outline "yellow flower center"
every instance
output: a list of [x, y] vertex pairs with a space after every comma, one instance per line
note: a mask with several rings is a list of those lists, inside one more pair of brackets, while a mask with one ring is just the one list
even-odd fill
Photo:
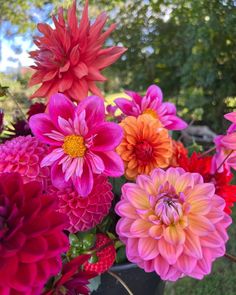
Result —
[[156, 111], [155, 111], [152, 109], [149, 108], [145, 110], [144, 109], [143, 114], [147, 114], [151, 116], [155, 119], [158, 119], [158, 115], [157, 115]]
[[63, 146], [62, 147], [65, 153], [72, 157], [73, 158], [79, 157], [83, 157], [86, 151], [86, 146], [85, 146], [83, 137], [78, 135], [69, 135], [65, 137]]

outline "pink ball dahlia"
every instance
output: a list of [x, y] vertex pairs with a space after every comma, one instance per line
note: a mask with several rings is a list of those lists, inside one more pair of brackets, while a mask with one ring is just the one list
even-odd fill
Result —
[[68, 249], [68, 237], [62, 232], [66, 222], [66, 217], [55, 210], [57, 208], [54, 196], [42, 195], [40, 182], [31, 182], [23, 184], [22, 179], [18, 173], [4, 173], [0, 175], [0, 272], [0, 294], [39, 295], [48, 279], [52, 276], [58, 274], [61, 268], [61, 254]]
[[110, 122], [105, 122], [105, 111], [104, 102], [101, 98], [94, 96], [84, 99], [77, 107], [66, 97], [62, 94], [54, 94], [49, 101], [48, 113], [34, 115], [30, 119], [29, 123], [33, 133], [38, 139], [52, 147], [51, 153], [46, 156], [41, 163], [41, 167], [52, 166], [51, 173], [52, 184], [59, 189], [70, 187], [72, 182], [81, 197], [88, 196], [92, 190], [95, 174], [103, 174], [107, 176], [120, 177], [124, 172], [124, 163], [115, 151], [115, 149], [120, 143], [122, 139], [122, 128], [117, 124]]
[[113, 198], [112, 187], [108, 180], [108, 178], [102, 175], [99, 175], [94, 177], [94, 185], [92, 190], [90, 194], [85, 198], [78, 195], [77, 191], [73, 190], [73, 188], [68, 188], [63, 190], [59, 190], [55, 192], [59, 199], [59, 212], [65, 213], [69, 218], [69, 226], [66, 228], [71, 232], [85, 231], [94, 227], [101, 222], [104, 217], [108, 214]]
[[116, 46], [103, 48], [104, 42], [115, 28], [115, 24], [112, 24], [106, 31], [102, 32], [108, 17], [103, 12], [91, 26], [88, 16], [88, 1], [86, 1], [80, 24], [78, 26], [78, 20], [76, 14], [76, 2], [75, 0], [68, 12], [67, 22], [63, 15], [63, 9], [59, 8], [58, 19], [54, 15], [53, 18], [55, 29], [46, 24], [38, 23], [38, 29], [43, 36], [36, 37], [34, 42], [39, 49], [30, 53], [31, 57], [35, 60], [35, 65], [31, 67], [36, 70], [30, 81], [30, 86], [37, 84], [42, 83], [40, 87], [31, 97], [45, 97], [49, 98], [53, 94], [59, 92], [63, 93], [72, 99], [78, 101], [86, 97], [89, 91], [101, 97], [101, 93], [94, 81], [103, 82], [107, 79], [101, 74], [101, 70], [113, 64], [126, 50], [125, 48]]
[[126, 91], [126, 94], [132, 99], [120, 98], [116, 99], [115, 102], [118, 107], [125, 115], [129, 116], [133, 116], [137, 117], [142, 114], [148, 114], [153, 117], [159, 119], [162, 124], [166, 129], [173, 130], [181, 130], [187, 127], [187, 123], [185, 122], [176, 115], [176, 108], [174, 104], [167, 102], [163, 102], [163, 95], [161, 89], [155, 85], [151, 85], [147, 90], [146, 95], [142, 97], [141, 95], [135, 92], [131, 91]]
[[20, 136], [6, 142], [0, 146], [0, 173], [5, 172], [17, 172], [21, 175], [24, 182], [25, 183], [32, 181], [38, 181], [42, 183], [45, 190], [48, 183], [50, 175], [49, 167], [40, 168], [40, 163], [44, 157], [48, 154], [48, 146], [40, 142], [37, 138], [29, 136]]
[[169, 280], [174, 281], [184, 276], [188, 276], [199, 279], [203, 279], [203, 276], [210, 273], [212, 263], [216, 258], [224, 255], [225, 251], [225, 244], [228, 239], [226, 229], [231, 223], [231, 218], [224, 212], [225, 202], [222, 198], [216, 195], [214, 185], [210, 183], [204, 183], [200, 174], [186, 172], [181, 168], [170, 168], [166, 171], [157, 168], [148, 176], [142, 175], [137, 177], [136, 183], [128, 183], [123, 186], [121, 200], [116, 206], [116, 212], [122, 218], [118, 221], [117, 228], [117, 232], [126, 245], [126, 251], [128, 259], [132, 262], [136, 263], [147, 272], [155, 271], [164, 280]]

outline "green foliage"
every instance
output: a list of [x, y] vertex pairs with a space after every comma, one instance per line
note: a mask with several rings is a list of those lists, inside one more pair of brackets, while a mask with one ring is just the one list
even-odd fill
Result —
[[[138, 0], [134, 1], [106, 0], [97, 1], [90, 0], [90, 16], [94, 17], [104, 10], [108, 12], [111, 22], [117, 22], [117, 30], [112, 33], [112, 37], [108, 40], [109, 44], [117, 44], [129, 48], [124, 56], [114, 65], [105, 71], [110, 80], [104, 84], [105, 92], [117, 91], [121, 88], [126, 88], [143, 91], [152, 83], [159, 84], [167, 97], [174, 97], [177, 104], [180, 108], [185, 108], [190, 113], [197, 107], [203, 110], [202, 118], [205, 124], [218, 131], [222, 130], [224, 113], [232, 110], [236, 105], [236, 6], [234, 0], [214, 0], [210, 1], [200, 0]], [[46, 21], [52, 9], [54, 11], [62, 4], [58, 0], [48, 1], [35, 0], [31, 1], [25, 0], [6, 1], [0, 0], [1, 6], [2, 22], [7, 20], [17, 27], [17, 32], [23, 32], [34, 27], [37, 20], [32, 17], [32, 11], [37, 10], [42, 20]], [[84, 1], [78, 1], [78, 7], [81, 12]], [[64, 7], [69, 5], [72, 1], [68, 0], [63, 2]]]

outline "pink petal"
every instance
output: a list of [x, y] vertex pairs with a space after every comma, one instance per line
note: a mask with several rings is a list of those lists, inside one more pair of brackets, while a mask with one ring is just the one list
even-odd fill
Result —
[[169, 265], [165, 259], [160, 255], [159, 255], [155, 258], [154, 263], [154, 265], [156, 273], [164, 280], [166, 279], [166, 276], [169, 270]]
[[182, 253], [183, 249], [183, 246], [181, 245], [172, 245], [167, 242], [163, 239], [159, 239], [161, 240], [158, 240], [158, 248], [160, 253], [163, 258], [167, 260], [168, 263], [172, 265], [172, 264], [176, 263], [177, 260]]
[[67, 168], [65, 172], [65, 180], [68, 181], [72, 176], [76, 174], [77, 164], [78, 166], [78, 159], [76, 158], [74, 158], [71, 162], [69, 166]]
[[51, 178], [53, 186], [54, 186], [59, 189], [63, 189], [69, 186], [70, 184], [70, 182], [66, 182], [65, 179], [64, 173], [62, 171], [62, 166], [58, 164], [58, 162], [54, 163], [51, 169]]
[[60, 129], [64, 134], [69, 135], [74, 133], [74, 130], [72, 124], [70, 122], [59, 116], [58, 119], [58, 124]]
[[56, 161], [64, 155], [64, 152], [62, 148], [59, 148], [55, 149], [49, 154], [45, 157], [43, 159], [41, 163], [41, 167], [50, 166]]
[[88, 132], [88, 128], [85, 120], [85, 115], [86, 115], [85, 111], [83, 111], [79, 114], [76, 113], [75, 116], [74, 122], [73, 122], [75, 133], [79, 135], [86, 136]]
[[169, 116], [165, 116], [165, 120], [168, 120], [169, 123], [164, 125], [166, 126], [165, 127], [170, 130], [181, 130], [187, 128], [188, 124], [184, 121], [176, 116], [172, 115], [167, 115]]
[[119, 177], [123, 175], [124, 173], [124, 164], [122, 160], [119, 155], [115, 152], [111, 151], [107, 152], [96, 152], [97, 155], [101, 158], [103, 162], [105, 167], [104, 174], [108, 176], [117, 177]]
[[236, 150], [236, 132], [234, 133], [228, 134], [225, 136], [223, 136], [221, 141], [225, 146], [227, 148], [232, 150]]
[[93, 129], [92, 133], [96, 135], [93, 141], [93, 145], [90, 150], [97, 151], [102, 151], [104, 152], [112, 150], [117, 147], [120, 143], [122, 139], [123, 135], [123, 133], [122, 129], [118, 124], [110, 122], [105, 122], [95, 127], [97, 128]]
[[236, 123], [236, 112], [230, 112], [232, 113], [225, 114], [224, 117], [226, 119], [232, 122], [232, 123]]
[[192, 256], [198, 259], [201, 259], [203, 254], [202, 253], [202, 249], [199, 237], [188, 231], [186, 234], [186, 239], [184, 247], [184, 251], [187, 255]]
[[42, 113], [41, 114], [37, 114], [32, 116], [29, 121], [29, 125], [34, 135], [43, 142], [50, 145], [59, 146], [61, 145], [61, 142], [54, 140], [45, 134], [50, 133], [56, 129], [49, 117], [48, 114]]
[[194, 258], [184, 254], [182, 254], [178, 259], [176, 265], [179, 270], [185, 274], [191, 273], [195, 267], [197, 263], [197, 259]]
[[150, 97], [152, 102], [152, 100], [158, 100], [158, 103], [161, 103], [163, 98], [163, 95], [161, 89], [156, 85], [152, 85], [150, 86], [149, 86], [146, 93], [146, 97]]
[[138, 112], [136, 108], [135, 110], [133, 107], [133, 105], [132, 101], [131, 101], [127, 99], [121, 98], [116, 98], [118, 99], [114, 99], [116, 100], [114, 101], [117, 106], [124, 114], [130, 116], [128, 115], [138, 116], [141, 112], [142, 111]]
[[76, 107], [75, 106], [65, 95], [58, 93], [53, 95], [52, 95], [49, 102], [49, 114], [55, 126], [57, 126], [59, 129], [58, 118], [59, 116], [67, 121], [70, 119], [72, 119], [73, 120]]
[[94, 174], [100, 174], [104, 171], [105, 167], [103, 162], [101, 158], [95, 154], [90, 151], [90, 152], [86, 154], [86, 158], [89, 162], [92, 170]]
[[139, 254], [142, 259], [147, 260], [153, 259], [159, 254], [158, 247], [158, 243], [155, 239], [149, 238], [140, 238], [138, 244], [138, 250]]
[[91, 96], [87, 98], [86, 98], [82, 101], [79, 104], [77, 108], [76, 112], [79, 113], [85, 110], [86, 114], [86, 122], [89, 129], [89, 130], [98, 124], [104, 121], [105, 117], [105, 110], [104, 101], [100, 98], [96, 96]]
[[138, 219], [134, 221], [131, 226], [130, 231], [134, 238], [135, 237], [140, 238], [149, 237], [149, 230], [152, 225], [151, 223], [141, 219]]
[[74, 177], [73, 182], [77, 191], [80, 196], [85, 197], [89, 195], [92, 190], [93, 186], [93, 181], [94, 183], [92, 171], [90, 167], [86, 161], [85, 160], [83, 167], [83, 172], [81, 176], [82, 177]]

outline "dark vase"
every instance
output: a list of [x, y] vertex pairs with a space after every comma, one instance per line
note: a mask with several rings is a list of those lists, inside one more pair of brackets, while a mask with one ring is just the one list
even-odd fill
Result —
[[[117, 265], [113, 266], [110, 270], [114, 274], [119, 276], [125, 283], [134, 295], [164, 295], [164, 282], [160, 278], [155, 272], [147, 273], [143, 270], [139, 268], [136, 264], [126, 263], [127, 264]], [[117, 279], [108, 273], [104, 273], [101, 277], [101, 284], [97, 290], [91, 293], [93, 295], [126, 295], [130, 294], [127, 291]]]

